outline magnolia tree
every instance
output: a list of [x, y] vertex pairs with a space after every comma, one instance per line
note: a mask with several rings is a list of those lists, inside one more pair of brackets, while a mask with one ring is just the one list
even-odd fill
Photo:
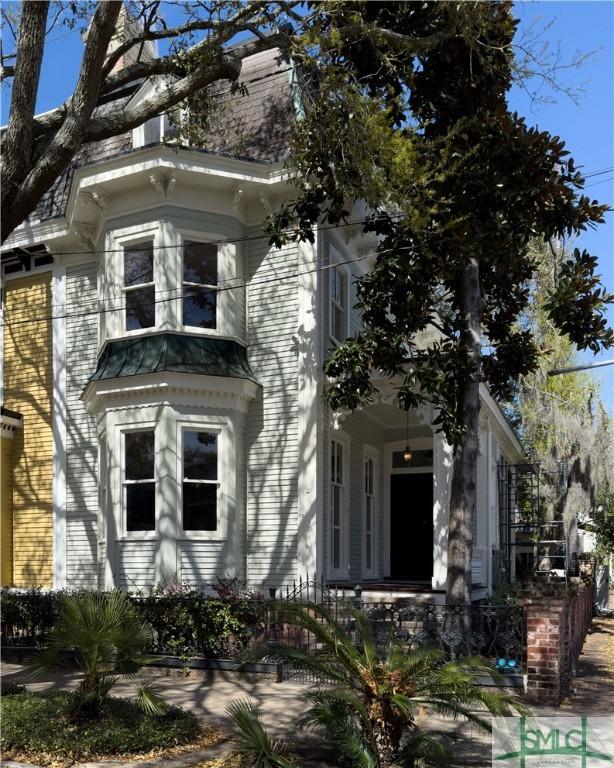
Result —
[[[529, 301], [529, 284], [538, 265], [529, 244], [535, 239], [546, 243], [602, 222], [606, 207], [582, 194], [584, 181], [560, 138], [531, 127], [508, 107], [507, 96], [514, 74], [514, 40], [517, 25], [510, 3], [439, 2], [435, 3], [364, 3], [323, 6], [312, 31], [319, 56], [296, 53], [308, 84], [304, 118], [297, 131], [293, 153], [300, 194], [278, 214], [271, 228], [275, 243], [283, 242], [293, 227], [292, 237], [313, 238], [312, 227], [318, 221], [336, 223], [348, 219], [348, 201], [365, 198], [373, 212], [364, 219], [364, 229], [378, 233], [379, 243], [374, 269], [357, 281], [358, 304], [363, 316], [363, 329], [335, 349], [325, 366], [332, 381], [325, 396], [333, 409], [354, 409], [375, 395], [372, 373], [377, 371], [398, 381], [398, 402], [404, 410], [431, 402], [438, 414], [435, 421], [454, 448], [448, 541], [448, 601], [455, 603], [471, 602], [472, 519], [476, 505], [479, 399], [479, 382], [486, 382], [496, 397], [509, 399], [514, 382], [537, 367], [537, 347], [532, 329], [517, 324]], [[559, 265], [556, 283], [548, 293], [544, 308], [553, 326], [581, 349], [597, 350], [614, 344], [614, 333], [606, 326], [605, 309], [613, 300], [595, 274], [597, 258], [577, 249]], [[425, 343], [423, 331], [437, 329], [435, 340]]]

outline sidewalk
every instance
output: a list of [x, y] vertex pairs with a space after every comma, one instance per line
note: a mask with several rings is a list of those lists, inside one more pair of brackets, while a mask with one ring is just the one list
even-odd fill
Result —
[[[337, 768], [330, 745], [326, 745], [319, 734], [311, 732], [301, 734], [296, 731], [293, 720], [305, 711], [304, 694], [309, 691], [308, 686], [288, 683], [279, 684], [270, 680], [254, 681], [238, 675], [208, 675], [202, 672], [193, 672], [187, 679], [178, 670], [159, 672], [152, 670], [138, 675], [154, 682], [158, 690], [167, 703], [191, 710], [206, 723], [220, 726], [228, 732], [232, 732], [232, 722], [224, 711], [233, 700], [249, 698], [254, 703], [261, 718], [270, 735], [290, 742], [293, 751], [299, 759], [301, 768]], [[462, 753], [467, 765], [476, 768], [490, 766], [490, 736], [465, 721], [427, 717], [421, 726], [447, 732], [459, 738], [454, 750], [456, 754]], [[47, 674], [43, 680], [32, 682], [23, 666], [16, 664], [2, 663], [2, 680], [25, 684], [30, 691], [43, 691], [55, 688], [70, 689], [76, 686], [77, 676], [70, 673]], [[130, 681], [119, 681], [113, 688], [112, 695], [126, 697], [134, 696], [134, 684]]]
[[599, 618], [595, 617], [589, 631], [578, 663], [576, 680], [571, 684], [575, 690], [562, 704], [559, 710], [561, 714], [567, 713], [593, 715], [614, 715], [614, 618]]

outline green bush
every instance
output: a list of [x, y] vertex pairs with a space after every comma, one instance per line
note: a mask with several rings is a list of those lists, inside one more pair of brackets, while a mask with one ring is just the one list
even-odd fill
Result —
[[[137, 593], [129, 596], [142, 619], [153, 627], [153, 640], [149, 652], [176, 655], [181, 657], [202, 656], [211, 658], [236, 656], [239, 651], [249, 645], [253, 638], [262, 639], [266, 619], [267, 603], [260, 594], [242, 588], [239, 581], [226, 579], [219, 582], [219, 598], [208, 596], [199, 591], [181, 586], [155, 589], [151, 594]], [[3, 589], [1, 595], [2, 602], [1, 627], [2, 640], [5, 645], [42, 645], [58, 618], [63, 599], [84, 593], [67, 591], [45, 592], [37, 589], [24, 592]]]
[[63, 592], [59, 591], [52, 592], [39, 589], [17, 592], [8, 588], [2, 588], [0, 593], [1, 607], [1, 631], [3, 643], [20, 644], [33, 644], [36, 638], [47, 634], [56, 621]]
[[[72, 699], [72, 715], [74, 719], [96, 718], [113, 685], [124, 675], [133, 677], [140, 668], [150, 662], [144, 651], [152, 644], [153, 634], [151, 626], [144, 620], [126, 593], [116, 591], [107, 593], [90, 592], [76, 596], [63, 596], [60, 613], [46, 640], [46, 645], [29, 660], [28, 665], [34, 675], [42, 675], [66, 664], [68, 654], [73, 656], [73, 662], [82, 674], [77, 690]], [[143, 710], [153, 714], [160, 714], [167, 708], [150, 683], [138, 685], [136, 702]]]
[[233, 613], [230, 603], [215, 598], [209, 597], [195, 590], [178, 588], [170, 590], [157, 589], [152, 595], [134, 597], [135, 603], [143, 619], [149, 623], [154, 631], [154, 653], [171, 653], [175, 655], [217, 657], [229, 654], [232, 650], [230, 641], [232, 637], [242, 647], [247, 641], [248, 629]]
[[0, 742], [3, 753], [18, 752], [46, 752], [56, 757], [82, 760], [100, 755], [110, 755], [140, 753], [186, 744], [196, 739], [199, 733], [199, 723], [193, 714], [177, 708], [170, 708], [162, 717], [144, 713], [129, 701], [110, 698], [103, 703], [99, 719], [74, 724], [65, 714], [71, 710], [73, 693], [61, 691], [55, 691], [42, 694], [24, 693], [3, 698], [0, 704], [2, 731]]

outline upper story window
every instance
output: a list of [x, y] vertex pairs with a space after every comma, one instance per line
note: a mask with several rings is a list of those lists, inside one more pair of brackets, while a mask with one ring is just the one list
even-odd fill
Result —
[[125, 247], [123, 257], [123, 265], [125, 305], [125, 331], [130, 331], [154, 327], [156, 322], [153, 242], [146, 242]]
[[348, 291], [349, 283], [347, 271], [342, 266], [332, 265], [330, 272], [330, 333], [333, 340], [338, 342], [346, 339], [348, 335]]
[[183, 245], [183, 264], [182, 268], [183, 294], [183, 300], [182, 313], [184, 326], [215, 329], [217, 324], [217, 287], [218, 262], [217, 245], [210, 243], [189, 241], [185, 241]]
[[155, 531], [155, 438], [153, 429], [123, 433], [124, 448], [123, 501], [125, 528], [127, 532]]
[[218, 434], [211, 432], [186, 430], [183, 433], [182, 520], [183, 531], [218, 531]]
[[[243, 252], [218, 231], [183, 230], [170, 218], [108, 231], [105, 238], [105, 257], [100, 260], [98, 277], [99, 299], [104, 310], [100, 316], [100, 343], [126, 335], [145, 335], [152, 332], [183, 332], [191, 334], [245, 338], [246, 300]], [[233, 282], [226, 290], [226, 283]]]

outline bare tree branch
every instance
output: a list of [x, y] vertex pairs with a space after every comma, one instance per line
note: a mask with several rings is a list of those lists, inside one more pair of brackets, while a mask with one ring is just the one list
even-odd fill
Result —
[[[7, 198], [13, 196], [20, 180], [19, 176], [20, 170], [27, 166], [32, 153], [33, 137], [33, 120], [43, 55], [46, 22], [49, 8], [49, 2], [26, 3], [23, 9], [19, 30], [18, 45], [19, 54], [16, 60], [11, 98], [10, 116], [6, 133], [3, 139], [3, 153], [0, 161], [2, 173], [2, 206]], [[13, 151], [19, 145], [20, 152]]]
[[[84, 132], [98, 98], [102, 74], [102, 69], [109, 43], [114, 32], [121, 4], [107, 0], [102, 0], [97, 7], [93, 17], [77, 84], [67, 109], [65, 120], [47, 147], [47, 152], [36, 161], [30, 170], [28, 164], [14, 162], [21, 156], [17, 149], [17, 142], [22, 142], [19, 133], [9, 133], [12, 121], [16, 121], [21, 110], [14, 110], [12, 105], [11, 117], [4, 142], [2, 203], [3, 239], [33, 210], [40, 198], [66, 166], [82, 142]], [[28, 42], [32, 41], [32, 57], [38, 56], [38, 67], [33, 67], [27, 55], [23, 66], [33, 69], [34, 95], [30, 94], [31, 108], [29, 119], [30, 143], [31, 148], [32, 120], [43, 50], [44, 35], [48, 4], [43, 15], [39, 8], [43, 3], [26, 3], [23, 12], [24, 21], [33, 12], [30, 7], [36, 8], [43, 25], [38, 18], [38, 28], [28, 36]], [[6, 168], [5, 157], [13, 161], [13, 168]], [[20, 47], [17, 63], [18, 69], [23, 53]], [[14, 100], [18, 78], [16, 74], [13, 95]], [[8, 205], [7, 192], [12, 198]]]

